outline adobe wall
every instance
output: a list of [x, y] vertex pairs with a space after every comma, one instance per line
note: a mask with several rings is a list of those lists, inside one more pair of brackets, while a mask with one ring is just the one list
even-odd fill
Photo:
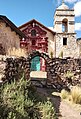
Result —
[[0, 21], [0, 44], [2, 44], [2, 46], [5, 50], [6, 53], [8, 49], [11, 48], [16, 47], [14, 48], [19, 48], [20, 46], [20, 40], [19, 35], [18, 35], [13, 31], [12, 31], [10, 27], [6, 26], [6, 24], [4, 22]]
[[46, 37], [47, 35], [48, 39], [48, 53], [50, 58], [52, 56], [50, 55], [52, 51], [53, 55], [54, 58], [55, 56], [55, 35], [50, 32], [47, 31]]

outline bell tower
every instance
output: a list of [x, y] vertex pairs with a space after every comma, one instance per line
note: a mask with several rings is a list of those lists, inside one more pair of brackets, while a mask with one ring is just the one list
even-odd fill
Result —
[[56, 57], [59, 57], [61, 54], [62, 52], [63, 56], [64, 57], [74, 57], [76, 50], [77, 45], [76, 44], [76, 40], [75, 25], [75, 20], [74, 9], [69, 9], [69, 8], [64, 2], [64, 0], [62, 0], [62, 4], [56, 9], [54, 17], [54, 31], [56, 31], [56, 45], [55, 43], [56, 49]]

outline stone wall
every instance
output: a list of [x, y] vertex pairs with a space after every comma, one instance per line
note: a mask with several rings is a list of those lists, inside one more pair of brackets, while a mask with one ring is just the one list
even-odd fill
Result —
[[70, 87], [68, 86], [73, 86], [79, 84], [77, 85], [81, 85], [81, 59], [74, 59], [70, 58], [62, 59], [57, 58], [51, 59], [46, 55], [42, 53], [36, 52], [34, 54], [30, 54], [27, 58], [22, 57], [18, 58], [6, 58], [6, 60], [2, 59], [2, 65], [0, 60], [0, 70], [2, 67], [2, 72], [0, 72], [1, 73], [2, 73], [4, 77], [1, 79], [9, 82], [10, 82], [14, 80], [14, 79], [19, 80], [22, 76], [23, 72], [24, 74], [24, 75], [27, 80], [30, 79], [30, 63], [32, 58], [36, 56], [38, 56], [42, 57], [46, 60], [47, 64], [46, 68], [47, 76], [47, 83], [46, 81], [47, 86], [52, 85], [53, 87], [61, 90], [63, 88]]
[[49, 66], [48, 67], [48, 72], [47, 70], [48, 74], [48, 83], [50, 83], [50, 82], [55, 86], [58, 88], [64, 88], [76, 85], [80, 85], [81, 87], [81, 59], [75, 59], [69, 58], [63, 59], [55, 58], [53, 59], [48, 62]]
[[[76, 40], [76, 35], [71, 33], [70, 35], [70, 33], [66, 33], [62, 34], [63, 33], [59, 34], [59, 32], [56, 36], [56, 57], [59, 57], [62, 51], [63, 53], [63, 57], [72, 57], [76, 58], [79, 57], [80, 53], [79, 52], [78, 46]], [[67, 38], [67, 45], [63, 45], [63, 38]]]

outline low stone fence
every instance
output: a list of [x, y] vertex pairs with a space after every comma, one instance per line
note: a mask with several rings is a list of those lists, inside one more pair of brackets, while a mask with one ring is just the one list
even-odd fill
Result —
[[26, 58], [22, 57], [18, 58], [13, 58], [9, 57], [5, 58], [3, 57], [0, 61], [0, 82], [6, 81], [10, 82], [14, 80], [19, 80], [22, 76], [24, 72], [24, 75], [26, 79], [29, 79], [30, 74], [29, 67], [29, 62]]
[[47, 63], [49, 64], [47, 72], [48, 72], [48, 81], [51, 82], [51, 83], [56, 85], [58, 89], [59, 85], [61, 89], [62, 88], [63, 88], [70, 85], [74, 86], [75, 85], [81, 85], [81, 59], [67, 58], [63, 59], [57, 58], [55, 58], [51, 60]]
[[[57, 88], [64, 88], [69, 85], [81, 85], [81, 59], [66, 58], [64, 59], [57, 58], [51, 59], [49, 58], [46, 65], [47, 69], [46, 67], [47, 77], [47, 85], [51, 84]], [[25, 77], [28, 80], [30, 77], [30, 62], [29, 57], [27, 58], [22, 57], [18, 58], [7, 58], [9, 57], [0, 59], [0, 82], [5, 80], [9, 82], [13, 81], [14, 79], [19, 80], [22, 76], [23, 72]]]

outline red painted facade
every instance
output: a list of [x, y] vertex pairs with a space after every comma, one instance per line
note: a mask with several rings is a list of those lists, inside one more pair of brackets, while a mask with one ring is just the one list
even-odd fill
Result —
[[[28, 24], [26, 24], [26, 27], [25, 25], [22, 31], [26, 36], [26, 39], [23, 38], [20, 43], [20, 45], [23, 49], [23, 47], [27, 49], [29, 53], [30, 52], [31, 52], [35, 50], [43, 52], [46, 52], [47, 54], [48, 48], [48, 37], [46, 37], [47, 32], [44, 30], [43, 29], [41, 26], [34, 21], [33, 21]], [[45, 71], [46, 67], [45, 68], [46, 64], [45, 66], [45, 60], [42, 58], [40, 58], [41, 66], [41, 70], [44, 71]]]

